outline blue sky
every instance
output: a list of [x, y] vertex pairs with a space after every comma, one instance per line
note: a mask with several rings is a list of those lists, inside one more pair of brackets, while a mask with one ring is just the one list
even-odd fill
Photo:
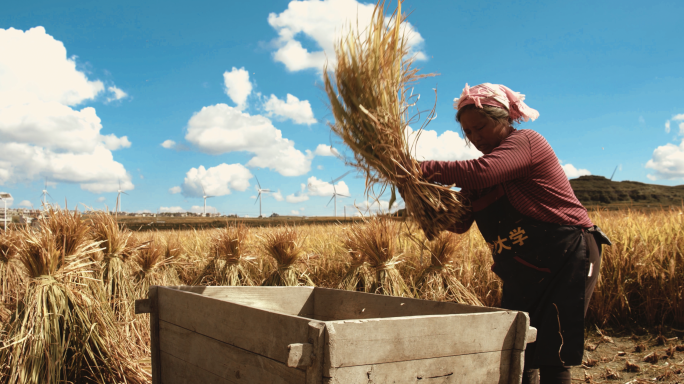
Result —
[[[318, 1], [118, 2], [9, 2], [0, 11], [0, 189], [14, 195], [13, 207], [39, 205], [45, 179], [54, 203], [84, 204], [92, 208], [114, 207], [120, 182], [126, 193], [122, 203], [124, 211], [196, 210], [203, 205], [201, 187], [212, 197], [206, 204], [222, 213], [256, 216], [256, 176], [264, 187], [280, 193], [264, 195], [263, 214], [333, 215], [330, 180], [350, 170], [325, 147], [331, 144], [344, 153], [325, 124], [331, 118], [321, 86], [322, 57], [331, 57], [330, 43], [349, 16], [367, 17], [373, 5], [352, 0]], [[432, 88], [438, 89], [437, 118], [429, 126], [418, 156], [443, 160], [474, 158], [478, 152], [463, 146], [451, 103], [466, 84], [500, 83], [527, 95], [526, 103], [540, 112], [539, 120], [519, 126], [536, 130], [547, 138], [571, 177], [584, 173], [609, 176], [618, 167], [614, 180], [631, 180], [669, 185], [684, 184], [684, 56], [681, 23], [684, 5], [681, 1], [613, 1], [593, 2], [513, 1], [509, 2], [405, 1], [421, 71], [441, 74], [418, 85], [422, 108], [432, 107]], [[364, 181], [350, 173], [336, 186], [352, 197], [338, 201], [338, 214], [354, 212], [353, 203], [364, 207]]]

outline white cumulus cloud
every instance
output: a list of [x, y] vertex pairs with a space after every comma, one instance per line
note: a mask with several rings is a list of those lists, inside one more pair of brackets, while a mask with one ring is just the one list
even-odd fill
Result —
[[102, 124], [93, 107], [86, 107], [79, 110], [72, 107], [95, 98], [104, 91], [104, 84], [98, 80], [90, 81], [83, 72], [77, 70], [75, 57], [68, 57], [63, 43], [48, 35], [42, 26], [25, 31], [13, 29], [0, 29], [0, 125], [0, 186], [8, 181], [21, 182], [48, 177], [54, 181], [80, 184], [81, 188], [95, 193], [117, 191], [119, 182], [124, 190], [134, 189], [130, 176], [121, 163], [114, 161], [112, 151], [132, 146], [126, 136], [118, 137], [113, 134], [101, 134]]
[[[319, 144], [314, 152], [315, 155], [320, 156], [326, 156], [339, 157], [340, 155], [338, 151], [336, 149], [329, 145], [323, 144]], [[321, 169], [323, 168], [318, 168]]]
[[671, 127], [671, 125], [670, 120], [667, 120], [665, 124], [665, 131], [666, 133], [670, 133]]
[[339, 181], [333, 188], [333, 184], [324, 181], [316, 178], [315, 176], [311, 176], [307, 181], [307, 187], [310, 195], [319, 196], [332, 196], [335, 190], [339, 194], [350, 196], [349, 188], [344, 181]]
[[675, 115], [672, 119], [672, 120], [679, 121], [684, 121], [684, 114], [679, 114]]
[[249, 80], [249, 72], [243, 68], [238, 69], [234, 67], [229, 71], [224, 72], [223, 76], [224, 78], [225, 92], [237, 106], [236, 108], [243, 111], [247, 105], [247, 99], [252, 91], [252, 85]]
[[571, 164], [565, 164], [560, 166], [562, 167], [562, 168], [568, 178], [571, 179], [581, 177], [579, 176], [591, 175], [590, 171], [586, 169], [578, 169]]
[[24, 200], [19, 203], [19, 206], [23, 207], [27, 207], [28, 208], [32, 207], [32, 205], [30, 201], [28, 200]]
[[110, 86], [106, 89], [110, 92], [110, 96], [107, 98], [107, 102], [117, 101], [127, 97], [129, 95], [124, 91], [115, 86]]
[[176, 142], [172, 140], [168, 139], [170, 140], [166, 140], [160, 144], [163, 148], [170, 149], [174, 148], [176, 146]]
[[306, 193], [307, 184], [301, 184], [301, 190], [295, 193], [289, 195], [285, 198], [288, 203], [301, 203], [301, 202], [309, 200], [309, 196]]
[[271, 194], [276, 201], [283, 201], [284, 199], [280, 190], [275, 191], [277, 192], [272, 192]]
[[179, 213], [186, 212], [186, 210], [179, 206], [165, 207], [161, 206], [159, 209], [159, 212], [162, 213]]
[[646, 163], [645, 167], [648, 169], [653, 169], [656, 173], [647, 175], [650, 180], [669, 179], [673, 179], [684, 178], [684, 139], [678, 146], [671, 143], [657, 147], [654, 151], [651, 159]]
[[97, 201], [100, 202], [104, 202], [106, 199], [106, 197], [102, 196], [100, 197], [98, 197]]
[[[191, 207], [190, 212], [197, 213], [204, 213], [205, 211], [204, 205], [198, 206], [199, 205], [195, 205]], [[215, 207], [207, 205], [206, 208], [206, 212], [209, 213], [217, 213], [218, 211]]]
[[[293, 0], [288, 4], [288, 8], [279, 14], [271, 13], [268, 17], [268, 23], [278, 32], [278, 37], [275, 42], [277, 48], [273, 56], [275, 61], [283, 63], [289, 71], [295, 71], [310, 69], [322, 71], [326, 59], [333, 61], [335, 57], [334, 46], [336, 39], [340, 38], [350, 25], [358, 26], [363, 31], [370, 24], [375, 4], [367, 3], [361, 3], [355, 0], [315, 0], [301, 1]], [[417, 60], [427, 59], [425, 55], [420, 49], [424, 41], [422, 37], [409, 23], [405, 22], [404, 29], [407, 33], [408, 43]], [[307, 38], [314, 41], [318, 46], [318, 50], [311, 51], [303, 47], [301, 40]]]
[[296, 149], [293, 141], [283, 137], [281, 131], [273, 126], [272, 122], [266, 117], [259, 115], [250, 115], [225, 104], [217, 104], [212, 106], [204, 107], [192, 116], [187, 125], [186, 139], [199, 148], [203, 152], [211, 154], [220, 154], [236, 151], [244, 151], [255, 154], [246, 165], [250, 167], [268, 168], [277, 172], [284, 176], [299, 176], [305, 174], [310, 170], [313, 155], [308, 150], [306, 154]]
[[268, 116], [275, 116], [290, 119], [298, 124], [305, 124], [310, 125], [316, 123], [311, 106], [308, 100], [300, 100], [296, 97], [288, 93], [285, 100], [280, 100], [275, 95], [271, 95], [269, 99], [264, 104], [264, 109], [268, 112]]
[[[433, 130], [426, 130], [421, 132], [416, 145], [414, 155], [418, 161], [429, 160], [449, 161], [475, 159], [483, 155], [473, 146], [467, 146], [465, 140], [456, 132], [448, 130], [440, 134]], [[417, 132], [415, 132], [409, 127], [406, 132], [409, 143], [413, 143], [416, 139]]]
[[173, 194], [177, 194], [181, 192], [181, 187], [179, 186], [176, 186], [169, 188], [169, 193]]
[[203, 197], [203, 191], [209, 196], [222, 196], [231, 194], [233, 190], [241, 191], [245, 191], [250, 185], [249, 181], [253, 176], [247, 168], [240, 164], [224, 164], [206, 169], [203, 165], [196, 168], [191, 168], [187, 173], [183, 184], [181, 188], [181, 193], [187, 197]]

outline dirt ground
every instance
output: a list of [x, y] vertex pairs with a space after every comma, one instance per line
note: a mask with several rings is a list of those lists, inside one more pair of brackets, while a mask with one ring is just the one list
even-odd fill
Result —
[[627, 383], [631, 384], [648, 383], [677, 383], [684, 384], [684, 330], [662, 329], [651, 330], [639, 329], [630, 334], [612, 334], [609, 329], [594, 329], [585, 336], [585, 350], [582, 366], [572, 368], [573, 383]]

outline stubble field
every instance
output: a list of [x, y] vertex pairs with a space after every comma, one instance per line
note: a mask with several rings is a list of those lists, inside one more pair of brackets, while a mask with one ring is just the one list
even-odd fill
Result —
[[[427, 243], [415, 225], [405, 221], [373, 220], [369, 222], [252, 228], [229, 226], [222, 229], [133, 232], [121, 228], [106, 214], [85, 217], [62, 211], [53, 211], [40, 231], [23, 230], [0, 234], [0, 318], [3, 327], [0, 336], [0, 381], [11, 383], [54, 383], [67, 381], [149, 383], [149, 335], [147, 315], [134, 315], [134, 299], [145, 297], [149, 285], [311, 285], [462, 302], [479, 305], [498, 306], [502, 283], [491, 271], [490, 249], [475, 228], [465, 235], [442, 236], [440, 242]], [[582, 382], [658, 380], [666, 382], [684, 381], [684, 347], [681, 341], [684, 325], [684, 253], [684, 216], [679, 209], [646, 213], [625, 211], [591, 211], [591, 217], [613, 241], [612, 247], [604, 247], [600, 276], [587, 316], [587, 347], [585, 367], [573, 369], [573, 377]]]

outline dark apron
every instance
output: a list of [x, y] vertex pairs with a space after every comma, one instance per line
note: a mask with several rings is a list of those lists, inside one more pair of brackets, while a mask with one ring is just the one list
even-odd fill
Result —
[[[598, 254], [595, 248], [588, 252], [587, 244], [596, 248], [596, 241], [587, 242], [584, 236], [592, 236], [587, 229], [544, 222], [523, 215], [516, 210], [508, 200], [503, 185], [485, 191], [484, 196], [472, 203], [476, 223], [485, 240], [491, 246], [494, 262], [492, 269], [503, 281], [502, 308], [527, 312], [530, 317], [530, 325], [538, 329], [537, 341], [528, 345], [525, 354], [525, 369], [536, 368], [543, 365], [560, 365], [571, 366], [581, 364], [584, 343], [585, 286], [590, 263], [589, 253]], [[595, 264], [594, 279], [598, 274], [599, 264]]]

